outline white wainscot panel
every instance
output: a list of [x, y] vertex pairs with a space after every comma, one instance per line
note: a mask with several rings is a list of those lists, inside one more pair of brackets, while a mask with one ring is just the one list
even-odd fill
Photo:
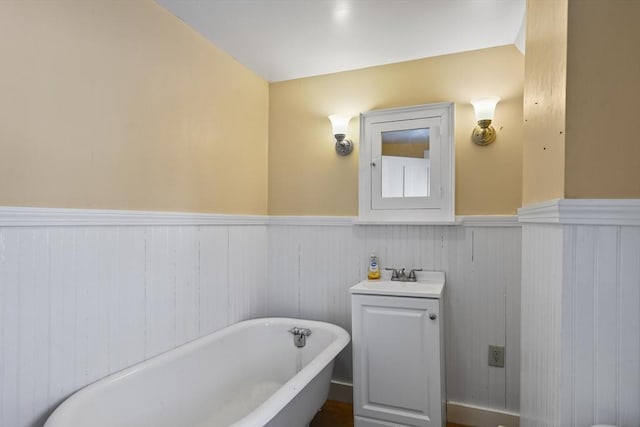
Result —
[[[365, 277], [369, 253], [376, 252], [383, 266], [412, 267], [446, 271], [447, 277], [446, 323], [448, 390], [450, 400], [500, 409], [517, 410], [518, 376], [510, 374], [517, 366], [517, 303], [519, 280], [519, 228], [410, 225], [379, 225], [353, 226], [349, 220], [325, 224], [241, 224], [236, 222], [223, 224], [105, 226], [91, 225], [26, 227], [0, 226], [0, 424], [15, 427], [39, 426], [56, 405], [74, 391], [93, 380], [242, 319], [267, 315], [288, 315], [329, 321], [350, 329], [350, 304], [348, 288]], [[501, 371], [486, 366], [487, 344], [507, 345], [507, 368]], [[349, 348], [336, 360], [335, 379], [351, 380], [351, 356]]]
[[267, 231], [265, 226], [245, 226], [243, 227], [232, 227], [229, 232], [229, 323], [235, 323], [239, 321], [255, 317], [265, 316], [267, 311], [267, 299], [268, 283], [267, 276], [268, 272], [266, 256], [267, 244]]
[[229, 232], [228, 227], [208, 227], [204, 226], [199, 228], [201, 234], [198, 258], [199, 262], [199, 312], [200, 316], [199, 321], [201, 335], [209, 334], [230, 324], [229, 275]]
[[[522, 318], [521, 349], [522, 353], [521, 366], [522, 374], [521, 378], [522, 384], [520, 398], [520, 416], [522, 426], [559, 426], [559, 397], [558, 393], [561, 357], [560, 332], [563, 268], [563, 228], [557, 225], [536, 225], [524, 224], [522, 231], [522, 301], [521, 308]], [[539, 366], [545, 366], [544, 371], [540, 371]]]
[[0, 227], [0, 426], [36, 427], [41, 425], [54, 407], [76, 390], [99, 378], [223, 327], [237, 320], [264, 315], [266, 308], [266, 225], [231, 225], [114, 226], [78, 226]]
[[523, 228], [522, 339], [521, 426], [536, 426], [580, 427], [597, 424], [610, 424], [624, 427], [640, 425], [640, 249], [640, 227], [632, 226], [525, 224]]
[[640, 291], [640, 227], [622, 226], [578, 226], [566, 226], [567, 257], [565, 262], [566, 274], [565, 290], [563, 296], [563, 311], [565, 318], [562, 331], [563, 361], [562, 377], [567, 385], [562, 394], [562, 426], [577, 426], [597, 424], [610, 424], [622, 426], [640, 426]]
[[[269, 312], [273, 315], [289, 315], [332, 322], [350, 330], [351, 322], [349, 287], [365, 278], [370, 252], [379, 256], [381, 267], [403, 267], [445, 271], [447, 281], [445, 301], [445, 332], [447, 372], [447, 399], [457, 402], [517, 412], [519, 407], [520, 262], [521, 232], [519, 227], [481, 227], [414, 225], [321, 225], [279, 224], [269, 226]], [[352, 377], [350, 348], [337, 358], [334, 379], [350, 382]], [[487, 367], [489, 344], [506, 346], [506, 368]]]

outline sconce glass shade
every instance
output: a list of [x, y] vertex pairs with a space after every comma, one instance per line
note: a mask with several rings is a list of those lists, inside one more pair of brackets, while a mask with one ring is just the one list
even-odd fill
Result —
[[335, 139], [335, 149], [338, 154], [342, 156], [345, 156], [349, 154], [353, 151], [353, 144], [351, 140], [345, 139], [348, 127], [348, 124], [351, 118], [346, 116], [336, 115], [330, 115], [329, 118], [332, 124], [333, 132]]
[[471, 103], [474, 107], [477, 121], [486, 120], [493, 120], [496, 105], [500, 99], [500, 98], [496, 96], [487, 97], [476, 99], [471, 101]]
[[346, 116], [336, 115], [331, 115], [328, 117], [332, 124], [333, 132], [334, 135], [338, 134], [342, 134], [346, 135], [349, 123], [351, 118]]
[[477, 124], [472, 132], [472, 139], [474, 143], [483, 146], [491, 144], [496, 139], [496, 132], [491, 123], [493, 119], [496, 105], [500, 98], [495, 96], [472, 100], [471, 103], [474, 107], [476, 115]]

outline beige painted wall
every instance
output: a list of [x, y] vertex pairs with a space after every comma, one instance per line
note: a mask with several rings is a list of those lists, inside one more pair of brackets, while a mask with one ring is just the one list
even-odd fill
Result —
[[[369, 110], [452, 100], [456, 105], [456, 214], [512, 214], [521, 205], [522, 131], [522, 100], [524, 65], [524, 57], [513, 45], [481, 50], [271, 84], [269, 99], [269, 213], [273, 215], [358, 215], [358, 142], [352, 156], [340, 157], [334, 152], [331, 126], [327, 116], [334, 113], [352, 115], [348, 137], [359, 140], [358, 113]], [[491, 146], [481, 147], [471, 143], [470, 135], [475, 123], [473, 108], [469, 103], [470, 98], [495, 94], [503, 99], [497, 106], [494, 124], [498, 130], [497, 140]]]
[[640, 57], [638, 45], [640, 38], [640, 0], [570, 0], [568, 12], [567, 107], [567, 133], [565, 183], [565, 194], [567, 198], [640, 198], [640, 145], [637, 132], [640, 90]]
[[527, 21], [524, 93], [524, 114], [523, 177], [523, 205], [563, 197], [564, 193], [565, 151], [565, 129], [567, 46], [567, 0], [527, 0]]
[[268, 84], [190, 29], [151, 0], [34, 1], [30, 0], [2, 0], [0, 4], [0, 50], [2, 57], [0, 74], [0, 205], [127, 209], [265, 214], [267, 210], [267, 162]]

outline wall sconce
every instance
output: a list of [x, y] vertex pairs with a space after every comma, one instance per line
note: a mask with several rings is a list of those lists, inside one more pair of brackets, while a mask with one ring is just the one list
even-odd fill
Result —
[[493, 119], [496, 105], [500, 98], [493, 96], [472, 100], [471, 103], [475, 110], [477, 125], [472, 132], [472, 139], [476, 144], [484, 146], [492, 143], [496, 137], [496, 133], [494, 127], [490, 125]]
[[351, 118], [346, 116], [335, 115], [331, 115], [328, 117], [332, 124], [333, 132], [336, 141], [335, 144], [335, 149], [338, 154], [342, 156], [349, 155], [353, 150], [353, 144], [351, 140], [345, 138], [347, 132], [348, 124]]

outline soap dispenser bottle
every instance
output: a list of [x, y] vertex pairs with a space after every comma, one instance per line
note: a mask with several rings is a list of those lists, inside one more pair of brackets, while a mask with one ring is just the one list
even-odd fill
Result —
[[376, 280], [380, 278], [380, 269], [377, 256], [376, 255], [372, 253], [370, 256], [369, 260], [368, 273], [368, 279], [371, 280]]

